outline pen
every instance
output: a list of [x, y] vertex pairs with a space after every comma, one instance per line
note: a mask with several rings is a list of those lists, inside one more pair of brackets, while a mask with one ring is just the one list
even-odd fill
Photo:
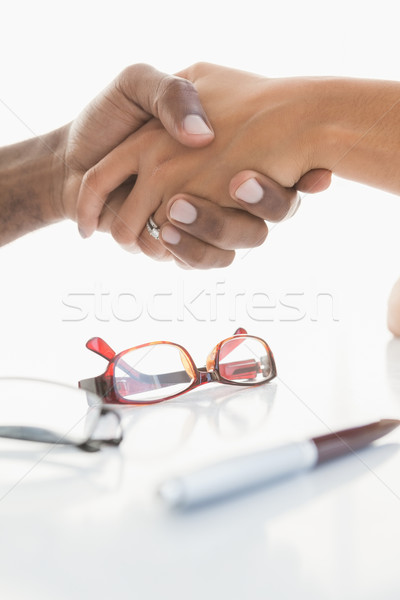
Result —
[[312, 469], [322, 463], [357, 450], [366, 446], [399, 426], [400, 420], [394, 419], [385, 419], [370, 424], [334, 432], [307, 440], [293, 443], [222, 461], [162, 483], [158, 490], [159, 495], [168, 506], [174, 508], [189, 508], [253, 489], [273, 481]]

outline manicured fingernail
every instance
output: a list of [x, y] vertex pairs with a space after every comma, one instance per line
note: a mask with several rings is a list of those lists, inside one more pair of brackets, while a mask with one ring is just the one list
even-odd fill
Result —
[[170, 209], [170, 217], [175, 220], [185, 224], [191, 224], [196, 220], [197, 216], [197, 209], [184, 199], [177, 199], [172, 205]]
[[203, 135], [213, 135], [212, 131], [203, 119], [203, 118], [198, 115], [194, 114], [190, 114], [184, 118], [183, 125], [185, 130], [188, 134]]
[[261, 186], [255, 178], [250, 178], [238, 187], [235, 194], [236, 198], [245, 202], [252, 204], [259, 202], [263, 198], [264, 194], [263, 188]]
[[161, 236], [162, 240], [169, 244], [175, 245], [179, 243], [181, 239], [181, 236], [179, 232], [176, 228], [171, 225], [167, 224], [163, 228], [161, 232]]

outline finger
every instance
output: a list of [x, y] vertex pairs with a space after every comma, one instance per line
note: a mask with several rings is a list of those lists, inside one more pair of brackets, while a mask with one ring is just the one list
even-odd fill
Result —
[[229, 186], [229, 192], [231, 196], [238, 204], [241, 207], [253, 215], [272, 222], [277, 222], [292, 215], [297, 209], [300, 202], [300, 198], [297, 192], [292, 188], [287, 188], [283, 187], [265, 175], [250, 170], [246, 170], [235, 175], [231, 180]]
[[[132, 185], [125, 183], [112, 193], [111, 193], [104, 207], [99, 220], [98, 231], [106, 232], [110, 232], [114, 220], [118, 215], [131, 190]], [[141, 251], [152, 258], [159, 261], [172, 260], [172, 254], [164, 247], [156, 239], [152, 238], [145, 227], [140, 236], [137, 245], [126, 248], [132, 253]]]
[[[147, 227], [144, 227], [139, 236], [136, 245], [139, 250], [154, 260], [163, 261], [172, 260], [173, 256], [167, 248], [160, 243], [159, 238], [157, 239], [152, 236], [147, 229]], [[153, 221], [157, 223], [154, 216]]]
[[295, 187], [299, 191], [307, 193], [316, 193], [321, 192], [325, 190], [330, 187], [332, 176], [332, 172], [328, 170], [324, 169], [314, 169], [311, 170], [300, 178]]
[[83, 237], [88, 237], [97, 229], [100, 215], [110, 193], [117, 188], [134, 173], [137, 173], [139, 165], [139, 143], [133, 136], [121, 144], [85, 173], [79, 191], [76, 210], [77, 212], [76, 216], [79, 230]]
[[[115, 81], [115, 87], [119, 103], [131, 102], [130, 111], [136, 117], [134, 124], [135, 129], [147, 121], [150, 115], [160, 119], [167, 131], [176, 139], [183, 144], [196, 147], [208, 145], [214, 138], [214, 134], [195, 87], [191, 82], [183, 78], [163, 73], [146, 64], [137, 64], [126, 68]], [[138, 115], [138, 107], [141, 107], [142, 114]]]
[[174, 260], [176, 265], [180, 268], [184, 270], [192, 270], [192, 267], [182, 261], [176, 257], [172, 255], [170, 256], [172, 256]]
[[194, 85], [185, 79], [163, 73], [146, 64], [135, 64], [127, 67], [84, 109], [79, 118], [80, 125], [86, 130], [85, 138], [79, 139], [80, 146], [84, 149], [87, 139], [99, 139], [97, 156], [90, 147], [93, 165], [131, 134], [137, 130], [154, 116], [159, 118], [169, 133], [181, 143], [191, 146], [205, 146], [214, 139], [212, 128], [205, 113]]
[[134, 186], [136, 179], [136, 175], [127, 180], [120, 186], [110, 193], [99, 217], [97, 231], [106, 232], [110, 233], [111, 224], [114, 218], [117, 214]]
[[[268, 229], [263, 220], [250, 214], [246, 211], [218, 205], [212, 201], [187, 194], [178, 194], [169, 200], [166, 207], [166, 214], [170, 223], [194, 237], [208, 244], [224, 250], [232, 250], [240, 248], [247, 248], [260, 245], [266, 238]], [[162, 223], [164, 207], [155, 212], [155, 219]]]
[[[149, 188], [148, 182], [147, 178], [139, 174], [135, 185], [111, 223], [110, 231], [114, 239], [126, 250], [135, 252], [139, 249], [144, 249], [139, 246], [139, 237], [145, 228], [148, 217], [153, 213], [159, 205], [161, 200], [158, 192], [153, 188]], [[149, 252], [152, 253], [155, 247], [154, 242], [157, 242], [146, 231], [146, 235], [143, 239], [142, 246], [149, 248]]]
[[169, 223], [165, 223], [160, 229], [160, 245], [164, 246], [175, 258], [178, 265], [184, 268], [192, 268], [201, 269], [220, 268], [229, 266], [232, 262], [236, 253], [232, 250], [227, 250], [218, 248], [199, 239], [182, 230], [178, 229]]

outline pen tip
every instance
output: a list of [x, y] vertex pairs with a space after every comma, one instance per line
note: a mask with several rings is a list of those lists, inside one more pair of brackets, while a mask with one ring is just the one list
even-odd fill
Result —
[[168, 506], [173, 507], [179, 506], [183, 500], [183, 488], [181, 483], [178, 479], [175, 479], [164, 482], [158, 489], [158, 495]]

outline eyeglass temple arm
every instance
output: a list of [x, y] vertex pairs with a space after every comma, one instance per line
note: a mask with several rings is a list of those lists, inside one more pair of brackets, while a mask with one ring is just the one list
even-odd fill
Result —
[[44, 443], [71, 445], [86, 451], [90, 452], [99, 451], [102, 441], [98, 440], [89, 440], [80, 444], [78, 444], [51, 431], [44, 428], [25, 426], [0, 426], [0, 438], [14, 439]]
[[100, 337], [93, 337], [88, 340], [86, 344], [86, 348], [108, 360], [112, 360], [116, 354], [114, 350]]
[[[234, 338], [230, 338], [230, 343], [225, 345], [220, 348], [219, 358], [222, 360], [237, 347], [244, 341], [244, 338], [240, 337], [235, 340]], [[243, 328], [239, 328], [235, 331], [234, 336], [239, 335], [246, 335], [247, 331]]]
[[[94, 337], [89, 339], [86, 345], [87, 348], [97, 354], [109, 361], [111, 361], [116, 355], [115, 351], [100, 337]], [[120, 358], [118, 365], [123, 370], [129, 375], [133, 377], [136, 377], [140, 375], [140, 373], [134, 369], [124, 361]]]
[[258, 373], [263, 371], [263, 366], [261, 362], [254, 359], [247, 359], [238, 361], [224, 363], [219, 365], [219, 372], [222, 377], [231, 381], [242, 379], [254, 379]]
[[112, 384], [106, 385], [105, 383], [105, 379], [102, 374], [98, 376], [91, 378], [83, 379], [78, 382], [78, 387], [89, 393], [102, 397], [102, 398], [106, 396], [108, 392], [112, 390]]

